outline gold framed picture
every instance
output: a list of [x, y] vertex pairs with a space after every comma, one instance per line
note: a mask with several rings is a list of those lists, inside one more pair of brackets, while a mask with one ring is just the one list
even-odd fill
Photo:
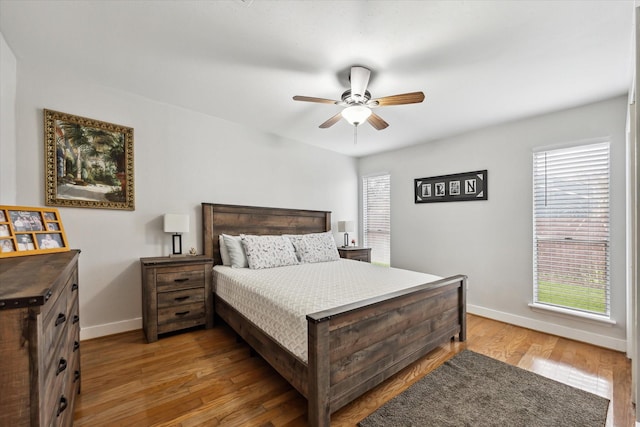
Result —
[[26, 207], [21, 206], [0, 206], [0, 258], [69, 251], [70, 250], [62, 222], [58, 210], [54, 208]]
[[134, 210], [134, 168], [133, 145], [133, 128], [123, 126], [45, 109], [44, 114], [45, 160], [45, 206], [58, 206]]

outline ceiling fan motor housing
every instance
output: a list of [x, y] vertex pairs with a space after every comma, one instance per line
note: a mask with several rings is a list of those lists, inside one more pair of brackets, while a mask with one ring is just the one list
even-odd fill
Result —
[[345, 104], [350, 105], [365, 104], [371, 99], [371, 95], [369, 91], [365, 91], [362, 96], [357, 94], [352, 95], [351, 90], [349, 89], [342, 94], [341, 99]]

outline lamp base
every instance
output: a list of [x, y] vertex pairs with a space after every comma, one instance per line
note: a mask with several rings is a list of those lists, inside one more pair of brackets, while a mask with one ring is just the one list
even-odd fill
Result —
[[345, 232], [344, 237], [344, 243], [343, 247], [348, 247], [349, 245], [349, 239], [348, 232]]
[[173, 252], [170, 256], [182, 256], [182, 242], [181, 235], [176, 233], [171, 237], [173, 237], [172, 248]]

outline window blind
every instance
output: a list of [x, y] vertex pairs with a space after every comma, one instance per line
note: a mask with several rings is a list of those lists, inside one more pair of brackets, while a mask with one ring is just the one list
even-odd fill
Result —
[[372, 248], [371, 255], [371, 262], [377, 264], [390, 265], [390, 175], [386, 174], [384, 175], [368, 176], [363, 178], [363, 218], [364, 246]]
[[534, 277], [534, 302], [602, 315], [610, 316], [609, 246], [610, 226], [609, 201], [609, 142], [604, 142], [538, 152], [534, 153], [533, 165]]

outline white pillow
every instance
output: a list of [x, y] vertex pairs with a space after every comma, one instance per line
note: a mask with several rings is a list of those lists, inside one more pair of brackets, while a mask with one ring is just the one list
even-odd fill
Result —
[[223, 235], [219, 235], [219, 245], [222, 263], [225, 266], [230, 266], [231, 264], [229, 253], [224, 240]]
[[260, 269], [299, 264], [295, 252], [293, 246], [290, 240], [283, 236], [263, 236], [241, 235], [241, 240], [244, 247], [250, 269]]
[[298, 251], [297, 247], [298, 247], [300, 241], [303, 239], [304, 235], [299, 234], [293, 235], [286, 234], [282, 236], [288, 238], [291, 242], [293, 244], [297, 259], [300, 261], [300, 256], [297, 251]]
[[314, 233], [303, 235], [301, 239], [293, 241], [297, 256], [298, 256], [300, 263], [314, 263], [340, 260], [340, 258], [332, 232], [328, 231], [323, 233]]
[[236, 268], [246, 268], [249, 266], [246, 254], [242, 244], [240, 236], [232, 236], [224, 234], [222, 235], [228, 254], [231, 267]]

